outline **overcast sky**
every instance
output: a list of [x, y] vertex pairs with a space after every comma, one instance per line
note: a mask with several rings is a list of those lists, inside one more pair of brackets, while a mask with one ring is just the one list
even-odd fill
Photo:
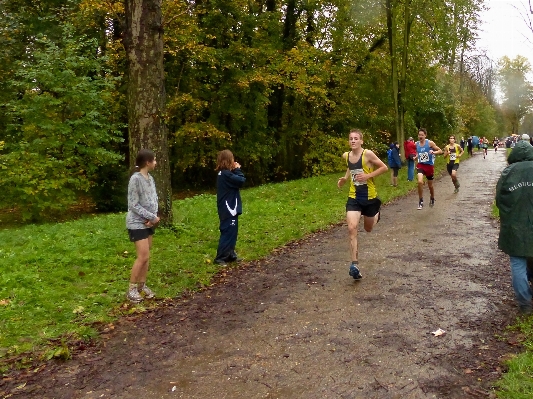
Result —
[[478, 48], [487, 50], [487, 54], [495, 61], [506, 55], [511, 58], [521, 55], [528, 58], [533, 68], [533, 33], [527, 27], [527, 26], [519, 12], [525, 13], [529, 11], [528, 0], [485, 0], [485, 4], [491, 9], [482, 13], [482, 20], [484, 21], [481, 27], [480, 37], [478, 41]]

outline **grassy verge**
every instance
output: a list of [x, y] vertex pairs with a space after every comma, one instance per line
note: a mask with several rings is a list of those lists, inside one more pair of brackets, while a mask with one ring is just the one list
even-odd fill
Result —
[[[21, 364], [38, 356], [49, 358], [55, 356], [68, 357], [67, 345], [74, 340], [89, 340], [97, 336], [98, 327], [128, 313], [141, 312], [148, 306], [157, 306], [157, 301], [148, 301], [144, 304], [133, 306], [125, 301], [125, 293], [135, 253], [133, 244], [128, 241], [125, 229], [125, 213], [91, 216], [60, 223], [11, 227], [0, 230], [0, 261], [2, 273], [0, 292], [0, 366], [4, 371], [15, 357]], [[246, 189], [242, 191], [244, 213], [241, 217], [237, 251], [246, 260], [259, 259], [278, 247], [316, 231], [327, 228], [344, 220], [348, 186], [338, 189], [335, 184], [342, 173]], [[210, 284], [212, 277], [221, 269], [211, 262], [215, 255], [219, 237], [215, 195], [203, 194], [173, 202], [175, 221], [172, 229], [158, 229], [154, 239], [148, 283], [161, 299], [178, 297], [184, 293]], [[389, 172], [377, 178], [378, 193], [384, 203], [407, 193], [416, 187], [415, 183], [406, 181], [406, 167], [400, 170], [399, 187], [391, 187]], [[444, 170], [444, 159], [438, 156], [436, 168], [438, 174]]]
[[513, 399], [526, 399], [533, 398], [533, 317], [524, 317], [515, 325], [510, 327], [511, 330], [519, 331], [524, 338], [523, 344], [526, 351], [512, 358], [506, 362], [508, 370], [496, 385], [498, 389], [497, 394], [498, 398]]

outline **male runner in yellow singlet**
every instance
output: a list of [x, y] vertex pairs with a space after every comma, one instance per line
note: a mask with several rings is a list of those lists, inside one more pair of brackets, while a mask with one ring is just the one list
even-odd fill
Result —
[[340, 189], [347, 181], [350, 181], [350, 187], [348, 200], [346, 206], [346, 215], [349, 233], [351, 258], [352, 260], [348, 274], [357, 280], [363, 278], [358, 267], [358, 251], [357, 232], [358, 224], [362, 214], [364, 217], [364, 230], [371, 233], [373, 227], [380, 220], [380, 210], [381, 202], [377, 195], [376, 186], [374, 182], [374, 177], [386, 172], [389, 168], [370, 150], [362, 149], [363, 139], [363, 135], [361, 131], [356, 129], [352, 129], [349, 134], [349, 143], [351, 151], [344, 153], [342, 156], [347, 166], [346, 174], [338, 180], [337, 184]]
[[447, 171], [451, 178], [455, 188], [454, 193], [459, 192], [460, 185], [457, 176], [457, 172], [459, 165], [460, 158], [463, 154], [464, 150], [457, 144], [455, 142], [455, 136], [449, 136], [449, 144], [445, 146], [443, 155], [446, 159]]

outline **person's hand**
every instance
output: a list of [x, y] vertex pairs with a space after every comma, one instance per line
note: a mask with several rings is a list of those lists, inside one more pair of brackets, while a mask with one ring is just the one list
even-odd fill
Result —
[[370, 176], [364, 173], [358, 173], [360, 174], [355, 175], [355, 180], [363, 183], [367, 181], [369, 177]]
[[159, 223], [160, 219], [161, 218], [157, 217], [151, 221], [149, 220], [144, 223], [145, 225], [146, 226], [150, 228], [155, 226]]
[[241, 165], [239, 163], [235, 161], [233, 165], [233, 167], [234, 169], [239, 168], [241, 168]]
[[344, 176], [340, 178], [339, 177], [337, 184], [338, 188], [341, 188], [346, 182], [346, 177]]

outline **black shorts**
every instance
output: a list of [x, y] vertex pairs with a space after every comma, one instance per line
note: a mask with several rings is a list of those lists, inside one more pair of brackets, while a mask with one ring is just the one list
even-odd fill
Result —
[[448, 173], [449, 174], [451, 175], [453, 170], [457, 171], [459, 167], [459, 163], [455, 163], [455, 161], [452, 165], [452, 163], [448, 163], [447, 165], [447, 169]]
[[398, 177], [399, 168], [397, 167], [391, 167], [391, 168], [393, 171], [393, 175], [394, 177]]
[[370, 200], [359, 200], [349, 197], [346, 206], [346, 212], [353, 211], [361, 212], [363, 216], [373, 217], [379, 212], [381, 204], [381, 200], [379, 198], [375, 198]]
[[128, 229], [129, 238], [131, 242], [134, 242], [146, 239], [150, 236], [152, 236], [155, 232], [156, 231], [152, 228], [147, 228], [143, 229]]

